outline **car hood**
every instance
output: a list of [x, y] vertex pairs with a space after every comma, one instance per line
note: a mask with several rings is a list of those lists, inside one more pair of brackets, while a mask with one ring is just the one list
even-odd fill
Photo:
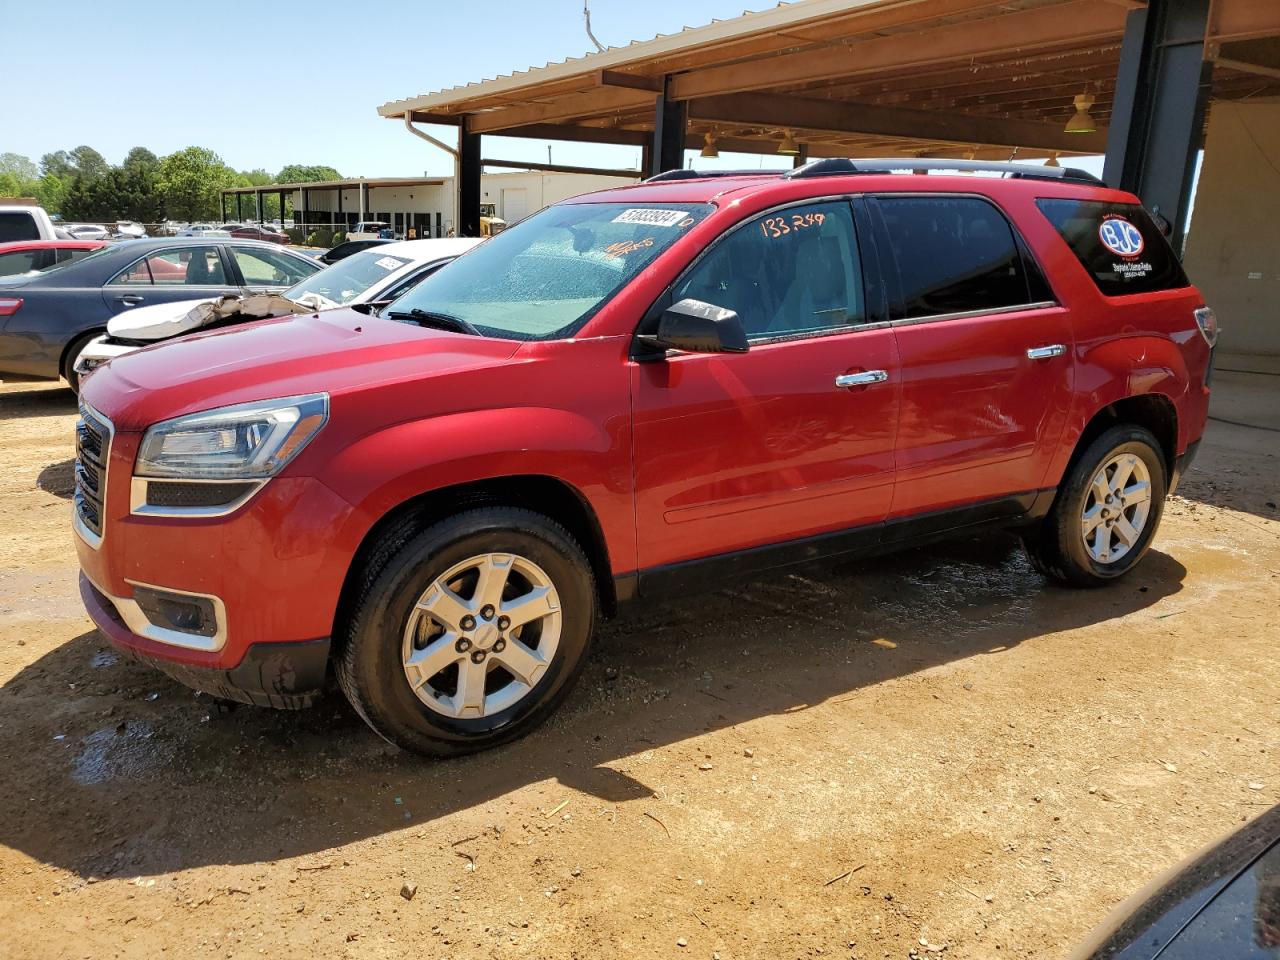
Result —
[[114, 316], [108, 323], [107, 331], [110, 336], [125, 339], [150, 341], [171, 338], [196, 329], [200, 322], [185, 316], [194, 308], [211, 300], [193, 299], [132, 308]]
[[384, 384], [417, 380], [508, 361], [520, 347], [519, 342], [458, 334], [391, 321], [347, 308], [320, 313], [280, 317], [197, 333], [138, 350], [115, 359], [85, 380], [81, 397], [113, 422], [117, 430], [140, 430], [158, 421], [229, 404], [321, 392], [335, 396]]

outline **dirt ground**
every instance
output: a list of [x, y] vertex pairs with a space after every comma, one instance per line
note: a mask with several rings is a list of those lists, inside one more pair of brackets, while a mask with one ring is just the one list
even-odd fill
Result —
[[1047, 587], [1004, 534], [808, 575], [788, 574], [641, 613], [604, 627], [581, 685], [554, 720], [525, 741], [473, 758], [435, 763], [396, 753], [368, 731], [336, 695], [308, 713], [220, 708], [157, 673], [119, 660], [80, 610], [69, 507], [74, 401], [64, 388], [0, 386], [0, 958], [417, 957], [981, 958], [1061, 956], [1118, 902], [1153, 875], [1280, 800], [1280, 627], [1280, 467], [1275, 373], [1242, 374], [1220, 360], [1214, 415], [1273, 430], [1213, 422], [1195, 470], [1170, 506], [1154, 549], [1130, 580], [1086, 594]]

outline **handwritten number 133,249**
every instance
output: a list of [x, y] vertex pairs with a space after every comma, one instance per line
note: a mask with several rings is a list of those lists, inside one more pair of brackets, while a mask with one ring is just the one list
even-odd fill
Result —
[[767, 238], [774, 239], [788, 234], [792, 232], [815, 226], [819, 226], [825, 221], [825, 215], [821, 213], [812, 212], [808, 213], [798, 213], [787, 216], [768, 217], [762, 220], [760, 224], [761, 231]]

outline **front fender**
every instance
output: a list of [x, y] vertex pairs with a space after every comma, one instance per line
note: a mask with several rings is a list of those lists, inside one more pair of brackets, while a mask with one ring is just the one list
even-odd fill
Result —
[[355, 508], [338, 540], [358, 544], [377, 521], [408, 500], [448, 487], [513, 476], [536, 475], [557, 479], [577, 492], [594, 511], [617, 573], [634, 567], [635, 547], [629, 428], [625, 413], [598, 422], [580, 413], [544, 407], [500, 407], [454, 413], [395, 424], [353, 442], [325, 463], [317, 477]]

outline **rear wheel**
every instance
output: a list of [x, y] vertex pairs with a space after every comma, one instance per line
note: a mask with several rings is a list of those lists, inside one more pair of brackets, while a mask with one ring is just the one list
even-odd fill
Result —
[[1131, 425], [1118, 425], [1107, 430], [1090, 444], [1071, 469], [1047, 518], [1033, 531], [1023, 536], [1027, 551], [1037, 569], [1051, 578], [1071, 586], [1100, 586], [1117, 579], [1135, 567], [1150, 546], [1162, 515], [1167, 482], [1165, 461], [1157, 440], [1147, 429]]
[[562, 527], [544, 516], [523, 509], [496, 507], [466, 511], [410, 536], [391, 534], [367, 572], [337, 660], [337, 677], [350, 702], [377, 733], [400, 747], [425, 754], [448, 755], [470, 752], [520, 737], [546, 718], [570, 689], [584, 663], [596, 616], [596, 594], [590, 566], [580, 547]]

